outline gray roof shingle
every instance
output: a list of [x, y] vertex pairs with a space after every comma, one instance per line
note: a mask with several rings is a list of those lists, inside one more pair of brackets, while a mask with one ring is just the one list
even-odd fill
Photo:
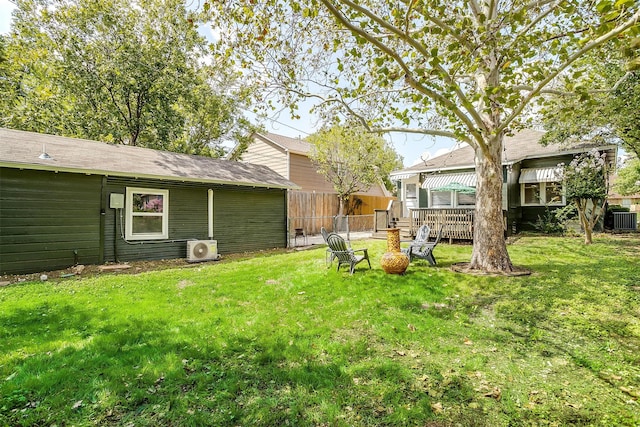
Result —
[[[297, 188], [297, 185], [287, 180], [272, 170], [264, 166], [247, 164], [238, 162], [123, 145], [115, 145], [94, 141], [0, 128], [0, 166], [7, 167], [94, 174], [99, 175], [118, 176], [222, 184], [275, 188]], [[44, 149], [52, 158], [48, 160], [39, 158]]]
[[299, 138], [293, 138], [276, 134], [270, 133], [259, 134], [259, 135], [289, 151], [299, 154], [308, 155], [311, 149], [311, 144]]
[[[565, 154], [571, 154], [586, 151], [591, 148], [602, 146], [590, 143], [585, 143], [569, 145], [562, 145], [550, 144], [544, 147], [539, 142], [545, 132], [528, 129], [504, 138], [504, 147], [503, 164], [513, 164], [526, 159], [548, 157]], [[466, 145], [458, 149], [402, 170], [392, 172], [392, 174], [428, 172], [444, 170], [467, 169], [475, 169], [474, 158], [474, 151], [472, 147]], [[610, 150], [614, 146], [604, 146]]]

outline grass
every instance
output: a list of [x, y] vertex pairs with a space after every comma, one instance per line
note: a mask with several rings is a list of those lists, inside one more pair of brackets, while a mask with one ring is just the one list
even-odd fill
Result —
[[226, 262], [138, 274], [27, 283], [0, 288], [0, 425], [21, 426], [113, 425], [126, 426], [477, 426], [640, 425], [640, 241], [637, 236], [598, 236], [592, 246], [584, 246], [579, 238], [523, 237], [508, 248], [515, 264], [534, 270], [530, 277], [474, 277], [450, 271], [450, 264], [469, 260], [471, 247], [440, 244], [436, 251], [437, 269], [421, 261], [412, 264], [405, 276], [387, 276], [378, 265], [386, 243], [378, 241], [355, 242], [354, 247], [369, 247], [373, 270], [359, 265], [354, 275], [325, 268], [324, 249], [257, 255]]

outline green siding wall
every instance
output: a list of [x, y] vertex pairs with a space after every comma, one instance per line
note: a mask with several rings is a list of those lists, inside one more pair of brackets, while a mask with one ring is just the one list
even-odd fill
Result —
[[286, 194], [284, 190], [270, 190], [251, 189], [235, 190], [220, 189], [214, 191], [214, 235], [217, 240], [220, 253], [233, 253], [266, 249], [286, 246]]
[[[535, 231], [534, 225], [537, 221], [539, 216], [544, 217], [546, 213], [546, 206], [521, 206], [521, 186], [517, 179], [515, 180], [510, 190], [515, 201], [512, 205], [518, 206], [513, 211], [513, 218], [517, 223], [517, 231]], [[543, 158], [531, 159], [526, 160], [517, 166], [519, 170], [526, 168], [533, 168], [552, 167], [556, 166], [560, 163], [568, 163], [573, 159], [573, 155], [563, 155]], [[552, 212], [560, 207], [550, 205], [549, 210]]]
[[[214, 239], [218, 240], [219, 252], [224, 254], [286, 246], [286, 190], [216, 185], [210, 186], [199, 184], [116, 178], [77, 174], [0, 168], [0, 274], [14, 274], [36, 272], [66, 268], [75, 264], [99, 264], [105, 262], [185, 258], [187, 239], [208, 239], [208, 188], [214, 189]], [[126, 187], [137, 187], [169, 190], [169, 239], [162, 241], [148, 241], [126, 242], [122, 236], [124, 227], [119, 210], [109, 208], [110, 193], [126, 194]], [[122, 209], [122, 219], [126, 221], [126, 213]]]
[[126, 187], [136, 187], [169, 190], [169, 239], [165, 241], [126, 242], [122, 237], [126, 215], [122, 210], [122, 221], [119, 211], [107, 207], [105, 218], [105, 230], [104, 247], [105, 261], [121, 261], [185, 258], [186, 254], [186, 241], [193, 239], [208, 239], [208, 188], [214, 189], [214, 239], [218, 241], [218, 251], [223, 254], [257, 250], [286, 246], [286, 190], [280, 190], [233, 186], [191, 184], [187, 183], [169, 183], [158, 181], [109, 178], [106, 187], [106, 201], [111, 193], [126, 194]]
[[101, 177], [73, 174], [0, 168], [0, 272], [6, 274], [25, 273], [65, 268], [74, 265], [76, 261], [82, 264], [95, 264], [100, 262], [100, 220], [101, 198]]

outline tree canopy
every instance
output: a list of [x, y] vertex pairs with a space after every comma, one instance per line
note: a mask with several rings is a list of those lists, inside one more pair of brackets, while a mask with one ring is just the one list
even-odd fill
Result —
[[627, 70], [628, 65], [627, 60], [618, 50], [600, 49], [585, 57], [578, 63], [585, 72], [574, 80], [566, 79], [557, 83], [555, 93], [548, 97], [546, 107], [542, 110], [546, 131], [543, 142], [554, 143], [572, 142], [583, 139], [607, 142], [618, 142], [627, 151], [640, 155], [640, 70]]
[[381, 183], [392, 171], [400, 166], [401, 162], [395, 150], [380, 136], [364, 132], [360, 127], [348, 127], [334, 126], [321, 130], [305, 139], [314, 146], [309, 156], [318, 167], [318, 172], [324, 176], [333, 186], [340, 200], [340, 215], [344, 215], [344, 208], [351, 195], [357, 192], [366, 192], [374, 183]]
[[250, 135], [250, 124], [241, 114], [245, 103], [244, 93], [236, 89], [236, 77], [224, 63], [211, 64], [206, 40], [196, 30], [201, 17], [198, 13], [187, 10], [183, 0], [17, 0], [12, 23], [12, 31], [2, 42], [1, 74], [6, 96], [0, 102], [1, 126], [196, 154], [220, 155], [219, 141]]
[[631, 195], [640, 194], [640, 160], [637, 158], [633, 158], [627, 162], [624, 166], [618, 170], [617, 179], [614, 186], [616, 191], [623, 195]]
[[232, 58], [245, 75], [269, 93], [278, 92], [281, 100], [293, 110], [301, 98], [317, 99], [316, 110], [327, 121], [357, 122], [372, 132], [404, 131], [453, 137], [468, 143], [474, 148], [478, 180], [473, 251], [470, 268], [486, 271], [509, 272], [512, 267], [503, 237], [502, 188], [502, 157], [504, 136], [526, 125], [524, 118], [536, 108], [535, 102], [552, 89], [550, 85], [563, 75], [575, 76], [582, 71], [572, 66], [586, 53], [613, 40], [638, 32], [639, 5], [633, 0], [570, 1], [484, 0], [455, 1], [315, 0], [269, 0], [261, 2], [248, 0], [206, 3], [206, 7], [221, 36], [216, 48], [222, 58]]

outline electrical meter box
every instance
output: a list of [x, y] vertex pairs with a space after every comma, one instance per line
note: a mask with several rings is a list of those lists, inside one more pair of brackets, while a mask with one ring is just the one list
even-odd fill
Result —
[[123, 209], [124, 207], [124, 194], [112, 193], [110, 195], [110, 208], [115, 209]]

